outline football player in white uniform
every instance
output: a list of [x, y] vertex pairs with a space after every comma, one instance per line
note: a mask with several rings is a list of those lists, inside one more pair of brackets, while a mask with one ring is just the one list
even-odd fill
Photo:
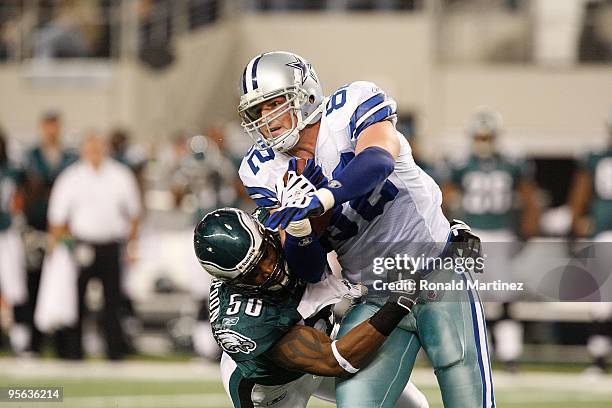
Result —
[[[352, 308], [343, 319], [339, 337], [370, 317], [384, 304], [385, 293], [379, 289], [381, 280], [372, 264], [383, 256], [437, 257], [442, 253], [451, 234], [451, 227], [440, 208], [442, 197], [437, 184], [415, 164], [408, 141], [395, 129], [396, 103], [373, 83], [362, 81], [348, 83], [325, 99], [317, 76], [310, 63], [295, 54], [286, 52], [271, 52], [256, 56], [247, 64], [240, 82], [241, 96], [239, 110], [245, 131], [256, 141], [241, 164], [240, 176], [249, 194], [261, 206], [280, 207], [267, 221], [267, 227], [284, 229], [290, 224], [331, 211], [332, 216], [322, 241], [337, 254], [343, 275], [352, 282], [363, 282], [370, 290], [369, 301]], [[403, 320], [381, 348], [375, 361], [350, 379], [337, 379], [336, 403], [342, 407], [392, 407], [407, 383], [418, 351], [423, 346], [434, 367], [446, 407], [495, 407], [483, 309], [475, 291], [466, 290], [453, 294], [428, 291], [414, 309], [414, 313]], [[278, 201], [275, 183], [285, 174], [291, 157], [314, 158], [329, 181], [324, 187]], [[446, 270], [435, 270], [430, 274], [431, 281], [470, 280], [470, 273], [453, 274]], [[456, 229], [456, 239], [474, 242], [475, 238], [464, 223]]]

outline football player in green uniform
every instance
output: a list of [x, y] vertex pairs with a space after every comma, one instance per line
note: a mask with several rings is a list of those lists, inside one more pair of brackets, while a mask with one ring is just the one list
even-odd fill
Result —
[[[47, 238], [47, 217], [48, 205], [51, 189], [56, 179], [63, 170], [77, 160], [78, 156], [70, 150], [64, 148], [61, 141], [62, 121], [58, 112], [51, 111], [44, 113], [40, 121], [40, 143], [29, 151], [25, 157], [23, 190], [24, 194], [24, 212], [26, 223], [24, 238], [27, 266], [28, 300], [22, 304], [17, 306], [15, 310], [15, 322], [24, 326], [28, 337], [26, 352], [39, 353], [42, 346], [43, 336], [34, 324], [33, 319], [41, 276], [42, 264], [46, 248]], [[59, 357], [64, 357], [70, 353], [64, 346], [66, 335], [63, 330], [58, 330], [54, 336]]]
[[[538, 208], [536, 200], [536, 186], [532, 178], [530, 166], [526, 163], [503, 154], [498, 149], [497, 140], [502, 130], [502, 119], [500, 113], [487, 109], [479, 109], [468, 124], [468, 133], [472, 140], [472, 148], [470, 154], [456, 161], [449, 163], [443, 190], [446, 209], [455, 217], [463, 219], [483, 241], [483, 248], [488, 257], [485, 268], [491, 279], [508, 279], [512, 251], [511, 242], [516, 241], [517, 235], [525, 240], [537, 234], [538, 218]], [[512, 319], [510, 303], [506, 302], [503, 306], [502, 316], [492, 329], [495, 341], [497, 358], [506, 363], [509, 369], [515, 369], [515, 361], [522, 352], [522, 326]], [[521, 211], [516, 211], [519, 202]]]
[[[606, 123], [609, 139], [606, 148], [588, 153], [578, 164], [578, 170], [570, 195], [570, 205], [572, 212], [572, 237], [586, 237], [598, 242], [612, 242], [612, 110], [608, 116]], [[592, 332], [587, 344], [587, 348], [593, 361], [591, 371], [604, 373], [606, 369], [606, 356], [611, 351], [612, 303], [608, 302], [593, 302], [591, 306], [591, 314], [593, 319]]]
[[[288, 231], [285, 241], [295, 238], [300, 243], [292, 249], [308, 254], [316, 277], [309, 284], [290, 271], [291, 259], [285, 256], [278, 234], [264, 228], [259, 221], [241, 210], [226, 208], [207, 214], [196, 227], [194, 234], [195, 253], [201, 265], [213, 278], [210, 294], [210, 318], [215, 339], [224, 352], [221, 363], [222, 378], [225, 389], [235, 407], [305, 407], [311, 395], [334, 402], [334, 377], [351, 376], [372, 359], [372, 355], [384, 342], [399, 322], [409, 314], [419, 294], [418, 290], [392, 292], [386, 304], [370, 318], [349, 331], [338, 341], [331, 340], [331, 306], [347, 296], [358, 296], [358, 287], [329, 275], [323, 276], [325, 268], [325, 253], [310, 227], [293, 238]], [[428, 407], [426, 399], [413, 385], [411, 392], [402, 394], [397, 406], [408, 407]], [[414, 275], [413, 285], [419, 276]]]

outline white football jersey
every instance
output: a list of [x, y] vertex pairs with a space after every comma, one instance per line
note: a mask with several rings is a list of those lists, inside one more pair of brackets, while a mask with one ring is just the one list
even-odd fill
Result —
[[[401, 148], [393, 173], [369, 193], [335, 208], [327, 231], [327, 244], [336, 251], [344, 276], [353, 282], [371, 283], [373, 257], [394, 256], [399, 253], [415, 257], [437, 255], [448, 237], [449, 223], [441, 211], [442, 194], [434, 180], [415, 164], [409, 143], [401, 133], [396, 132]], [[344, 86], [334, 92], [327, 101], [322, 117], [315, 152], [315, 161], [322, 169], [326, 177], [331, 180], [354, 158], [356, 143], [362, 131], [374, 123], [385, 120], [396, 121], [396, 103], [372, 82], [358, 81]], [[243, 160], [239, 174], [249, 194], [259, 206], [276, 206], [275, 182], [286, 173], [290, 155], [273, 151], [259, 151], [252, 147]], [[432, 243], [440, 243], [433, 250]], [[424, 250], [421, 244], [425, 244], [428, 249]]]

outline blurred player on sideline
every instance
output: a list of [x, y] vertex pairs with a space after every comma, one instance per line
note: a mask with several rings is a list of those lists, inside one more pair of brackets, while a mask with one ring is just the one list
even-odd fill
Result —
[[[468, 133], [472, 143], [471, 152], [465, 157], [449, 163], [443, 186], [446, 208], [453, 216], [465, 220], [482, 239], [484, 252], [487, 256], [486, 273], [491, 275], [490, 279], [507, 279], [510, 268], [512, 249], [509, 243], [517, 240], [517, 235], [523, 239], [528, 239], [536, 235], [538, 230], [538, 208], [536, 202], [536, 187], [529, 167], [525, 162], [509, 157], [498, 150], [498, 139], [502, 129], [502, 119], [500, 113], [484, 108], [475, 113], [468, 126]], [[514, 369], [516, 361], [522, 352], [523, 327], [511, 317], [510, 303], [505, 302], [502, 315], [493, 328], [496, 357], [506, 364], [508, 369]], [[519, 217], [515, 216], [518, 203], [521, 207]]]
[[[39, 289], [43, 259], [46, 251], [47, 237], [47, 215], [50, 193], [55, 181], [61, 172], [78, 158], [76, 153], [62, 146], [62, 119], [59, 113], [55, 111], [47, 111], [42, 116], [40, 123], [40, 143], [27, 153], [24, 169], [25, 176], [24, 185], [24, 211], [27, 226], [24, 235], [24, 244], [27, 262], [28, 298], [26, 302], [15, 308], [15, 321], [28, 329], [27, 340], [22, 350], [36, 354], [40, 353], [42, 342], [42, 333], [34, 326], [34, 313]], [[55, 335], [55, 345], [61, 359], [67, 355], [66, 346], [69, 335], [63, 330], [59, 330]]]
[[[606, 125], [608, 133], [608, 143], [604, 149], [590, 152], [578, 162], [578, 172], [574, 180], [572, 190], [570, 194], [570, 205], [572, 212], [572, 236], [577, 237], [586, 237], [598, 242], [612, 242], [612, 109], [606, 121]], [[586, 346], [592, 359], [593, 364], [589, 371], [596, 373], [605, 373], [607, 367], [606, 358], [611, 349], [612, 321], [612, 302], [594, 302], [590, 304], [593, 323], [591, 327], [591, 335]]]

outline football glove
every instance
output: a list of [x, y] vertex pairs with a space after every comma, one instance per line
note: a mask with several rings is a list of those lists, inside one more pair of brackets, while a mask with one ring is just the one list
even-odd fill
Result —
[[[472, 232], [470, 227], [461, 220], [453, 219], [450, 225], [451, 229], [451, 236], [450, 238], [452, 255], [464, 258], [471, 258], [475, 260], [482, 256], [482, 250], [480, 238]], [[478, 269], [479, 262], [474, 262], [475, 268], [474, 272], [478, 273], [483, 272], [479, 267]]]
[[321, 167], [315, 164], [313, 159], [309, 159], [300, 175], [297, 174], [297, 159], [293, 158], [288, 163], [287, 180], [285, 184], [284, 176], [278, 179], [275, 186], [277, 198], [281, 207], [285, 206], [287, 203], [298, 200], [301, 196], [315, 191], [327, 183], [327, 179], [324, 176]]
[[311, 217], [315, 217], [323, 214], [325, 210], [321, 202], [314, 192], [312, 192], [305, 194], [295, 194], [290, 202], [280, 208], [270, 216], [266, 222], [265, 226], [271, 229], [275, 229], [279, 227], [282, 229], [286, 229], [290, 222], [302, 220]]

